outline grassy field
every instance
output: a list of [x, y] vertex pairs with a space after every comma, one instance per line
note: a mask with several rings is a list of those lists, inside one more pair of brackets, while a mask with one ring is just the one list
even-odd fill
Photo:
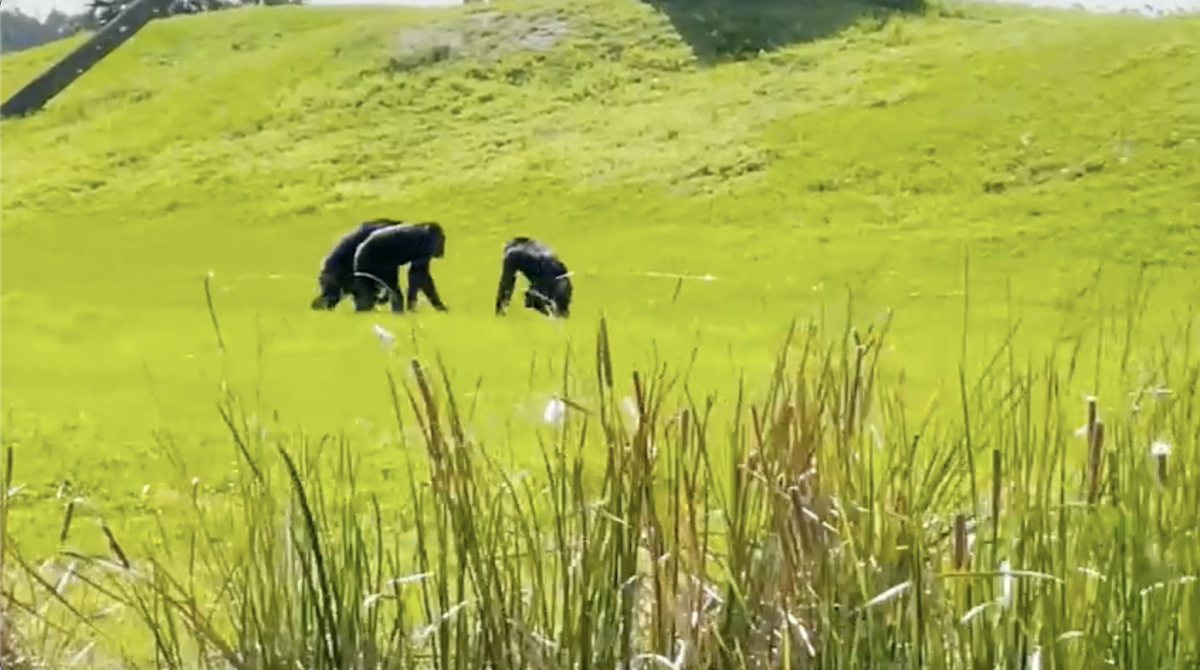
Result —
[[[914, 427], [935, 398], [959, 412], [959, 363], [974, 380], [1008, 341], [1018, 362], [1082, 350], [1078, 372], [1056, 392], [1073, 399], [1096, 392], [1113, 412], [1136, 384], [1168, 383], [1159, 373], [1185, 360], [1133, 359], [1120, 374], [1124, 343], [1136, 340], [1166, 355], [1194, 335], [1200, 214], [1200, 19], [1159, 20], [974, 6], [889, 14], [850, 2], [801, 6], [761, 3], [737, 11], [711, 2], [696, 12], [624, 0], [534, 1], [449, 10], [259, 8], [157, 22], [35, 117], [2, 124], [3, 441], [14, 448], [21, 491], [9, 510], [10, 531], [30, 558], [52, 555], [65, 499], [81, 497], [78, 516], [103, 516], [126, 541], [147, 541], [188, 535], [192, 478], [206, 496], [237, 495], [245, 474], [218, 410], [223, 379], [241, 394], [250, 427], [346, 435], [362, 462], [358, 486], [404, 508], [409, 456], [395, 428], [385, 355], [370, 328], [377, 323], [397, 334], [396, 358], [442, 356], [474, 437], [513, 467], [540, 463], [536, 442], [545, 404], [563, 388], [564, 360], [590, 371], [598, 317], [605, 315], [617, 368], [684, 372], [695, 397], [717, 392], [716, 424], [732, 420], [740, 378], [760, 402], [792, 319], [815, 320], [829, 333], [881, 324], [895, 310], [878, 374]], [[447, 254], [433, 269], [450, 314], [310, 313], [317, 264], [335, 238], [361, 220], [377, 216], [440, 221], [450, 231]], [[518, 233], [540, 237], [559, 250], [578, 278], [572, 319], [558, 324], [515, 309], [506, 320], [490, 314], [502, 242]], [[0, 60], [4, 96], [79, 42], [69, 41]], [[100, 531], [73, 534], [73, 546], [96, 553], [107, 545]], [[204, 291], [208, 274], [224, 347], [219, 349]], [[571, 381], [570, 396], [593, 401], [593, 387]], [[713, 275], [714, 281], [676, 280], [654, 274]]]

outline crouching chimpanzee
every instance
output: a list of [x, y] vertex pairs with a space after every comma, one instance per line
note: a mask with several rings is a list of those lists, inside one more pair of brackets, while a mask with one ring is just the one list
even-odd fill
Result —
[[352, 295], [354, 284], [354, 260], [356, 251], [369, 235], [379, 229], [390, 226], [401, 225], [401, 222], [388, 219], [375, 219], [363, 223], [340, 238], [323, 261], [318, 278], [318, 294], [311, 303], [312, 310], [333, 310], [345, 297]]
[[567, 268], [549, 247], [540, 241], [525, 237], [515, 237], [504, 244], [502, 270], [495, 303], [495, 315], [503, 315], [512, 296], [518, 271], [525, 276], [530, 285], [525, 294], [524, 306], [549, 316], [568, 317], [572, 295], [572, 286]]
[[386, 291], [393, 312], [405, 312], [405, 301], [399, 288], [399, 268], [408, 264], [407, 310], [415, 309], [419, 292], [424, 292], [435, 309], [447, 311], [438, 294], [430, 270], [430, 264], [434, 258], [443, 258], [445, 250], [445, 234], [439, 223], [430, 222], [388, 226], [372, 232], [359, 246], [354, 255], [354, 287], [353, 294], [356, 311], [371, 311], [380, 300], [380, 289]]

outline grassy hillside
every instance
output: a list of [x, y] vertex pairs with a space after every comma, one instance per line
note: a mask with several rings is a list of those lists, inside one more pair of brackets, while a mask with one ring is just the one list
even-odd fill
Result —
[[[6, 440], [18, 444], [27, 501], [13, 523], [36, 551], [50, 546], [32, 523], [57, 512], [56, 491], [84, 496], [106, 515], [136, 519], [147, 504], [173, 504], [172, 490], [196, 476], [219, 492], [229, 476], [231, 458], [214, 405], [223, 374], [283, 425], [352, 434], [379, 481], [404, 467], [394, 448], [382, 360], [369, 326], [377, 322], [398, 333], [401, 354], [442, 352], [460, 389], [474, 389], [474, 431], [494, 439], [528, 436], [560, 382], [568, 342], [586, 365], [597, 315], [609, 315], [617, 359], [636, 366], [662, 360], [682, 370], [698, 348], [689, 383], [732, 402], [737, 374], [762, 380], [791, 319], [818, 317], [839, 328], [850, 292], [860, 326], [897, 310], [888, 367], [919, 411], [936, 390], [953, 395], [962, 337], [964, 255], [970, 251], [969, 364], [979, 368], [1019, 319], [1022, 342], [1040, 352], [1064, 338], [1097, 332], [1100, 316], [1121, 315], [1131, 277], [1145, 263], [1162, 282], [1145, 328], [1176, 327], [1197, 299], [1195, 257], [1200, 248], [1200, 38], [1200, 22], [973, 7], [892, 16], [851, 4], [794, 10], [768, 5], [769, 18], [726, 12], [707, 22], [631, 0], [497, 3], [468, 10], [263, 8], [157, 22], [36, 117], [3, 123], [3, 394]], [[317, 314], [307, 311], [318, 261], [336, 237], [360, 220], [380, 215], [441, 221], [450, 231], [448, 255], [434, 267], [449, 315]], [[518, 233], [543, 237], [577, 273], [577, 307], [569, 324], [548, 323], [517, 310], [505, 321], [490, 315], [502, 241]], [[68, 42], [2, 59], [5, 95], [77, 42]], [[218, 353], [202, 286], [209, 271], [226, 352]], [[154, 446], [155, 440], [175, 443], [188, 465], [177, 470]], [[678, 285], [654, 272], [717, 276]]]

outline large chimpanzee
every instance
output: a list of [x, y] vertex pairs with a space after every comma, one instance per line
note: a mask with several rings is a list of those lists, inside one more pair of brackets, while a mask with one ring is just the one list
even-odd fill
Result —
[[430, 270], [430, 264], [434, 258], [443, 258], [445, 250], [445, 235], [441, 226], [435, 222], [390, 225], [371, 233], [359, 246], [354, 256], [354, 298], [356, 311], [371, 311], [379, 300], [379, 290], [385, 288], [393, 312], [405, 312], [405, 302], [399, 287], [399, 267], [408, 264], [407, 310], [415, 309], [419, 292], [424, 292], [435, 309], [447, 311], [438, 294]]
[[354, 291], [354, 260], [356, 251], [369, 235], [379, 229], [390, 226], [401, 225], [401, 222], [389, 219], [375, 219], [363, 223], [340, 238], [334, 247], [324, 259], [318, 277], [318, 294], [311, 303], [312, 310], [332, 310], [346, 297]]
[[505, 243], [503, 250], [503, 264], [495, 304], [495, 315], [503, 315], [513, 293], [517, 273], [524, 275], [530, 284], [525, 293], [524, 306], [550, 316], [569, 317], [572, 288], [568, 269], [550, 248], [540, 241], [526, 237], [515, 237]]

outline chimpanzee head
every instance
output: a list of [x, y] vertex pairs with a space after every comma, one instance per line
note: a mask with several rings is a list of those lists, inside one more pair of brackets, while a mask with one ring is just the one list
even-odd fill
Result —
[[570, 310], [570, 304], [572, 300], [572, 286], [568, 277], [561, 277], [555, 280], [553, 294], [550, 296], [554, 303], [556, 313], [560, 317], [564, 318], [569, 316]]
[[340, 283], [329, 273], [322, 272], [318, 278], [318, 295], [312, 300], [311, 307], [314, 310], [329, 310], [334, 308], [341, 299], [343, 294], [343, 289]]
[[540, 290], [532, 288], [525, 290], [524, 306], [533, 309], [547, 316], [556, 316], [562, 318], [569, 316], [572, 288], [568, 278], [563, 277], [555, 280], [553, 284]]
[[535, 291], [527, 288], [524, 293], [524, 306], [544, 313], [544, 305], [546, 301]]
[[371, 311], [375, 306], [381, 302], [380, 295], [381, 291], [376, 287], [364, 282], [356, 284], [351, 292], [351, 296], [354, 303], [355, 311]]
[[431, 242], [431, 256], [434, 258], [442, 258], [445, 253], [445, 248], [446, 240], [443, 228], [437, 222], [432, 222], [425, 225], [430, 234]]

